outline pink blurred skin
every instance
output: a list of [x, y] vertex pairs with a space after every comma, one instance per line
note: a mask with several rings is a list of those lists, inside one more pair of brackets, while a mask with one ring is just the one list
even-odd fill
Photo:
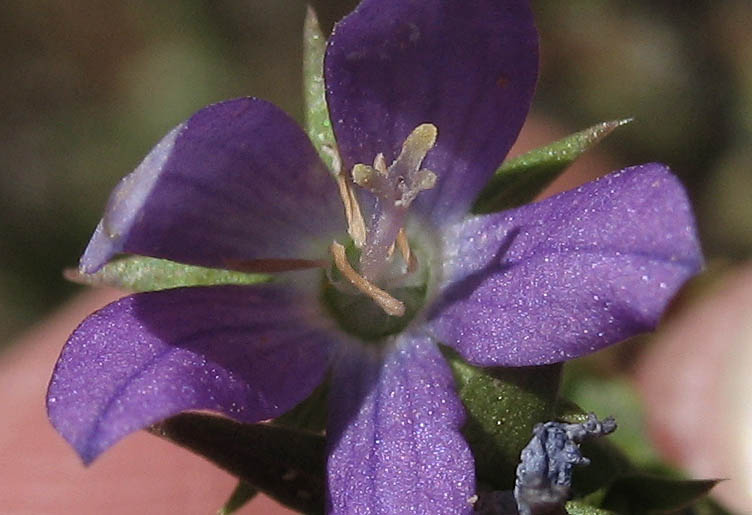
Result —
[[[0, 513], [64, 514], [69, 513], [148, 514], [181, 513], [212, 514], [227, 499], [236, 481], [228, 474], [188, 452], [143, 432], [129, 436], [109, 450], [92, 465], [86, 469], [73, 451], [53, 429], [45, 415], [44, 400], [47, 383], [60, 350], [67, 337], [84, 317], [123, 294], [113, 290], [91, 290], [81, 295], [27, 333], [0, 358], [0, 403], [5, 414], [0, 429]], [[618, 167], [610, 166], [596, 151], [588, 154], [547, 191], [547, 195], [576, 186]], [[568, 132], [531, 117], [511, 153], [515, 155], [565, 136]], [[294, 513], [259, 495], [241, 513], [277, 514]]]
[[747, 264], [727, 274], [698, 300], [683, 309], [662, 328], [639, 370], [638, 382], [647, 404], [648, 422], [654, 439], [669, 459], [686, 470], [690, 476], [701, 478], [727, 478], [714, 491], [720, 500], [738, 513], [752, 513], [752, 405], [750, 401], [752, 388], [752, 264]]

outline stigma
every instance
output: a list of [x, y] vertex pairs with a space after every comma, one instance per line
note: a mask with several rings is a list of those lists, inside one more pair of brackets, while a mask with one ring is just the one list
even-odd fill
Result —
[[[403, 261], [402, 274], [409, 274], [415, 271], [419, 264], [417, 258], [411, 249], [406, 230], [407, 215], [411, 204], [420, 192], [433, 188], [438, 180], [435, 173], [422, 167], [423, 161], [436, 142], [438, 132], [435, 125], [427, 123], [418, 126], [408, 135], [397, 158], [388, 166], [382, 153], [377, 154], [372, 165], [359, 163], [353, 167], [349, 176], [342, 170], [338, 171], [337, 180], [348, 225], [348, 232], [356, 248], [361, 251], [356, 270], [344, 255], [344, 247], [336, 241], [330, 248], [336, 268], [359, 291], [370, 298], [390, 316], [401, 316], [406, 312], [403, 304], [377, 285], [394, 272], [393, 260], [396, 247]], [[368, 191], [377, 199], [374, 212], [366, 225], [355, 191], [356, 186]]]

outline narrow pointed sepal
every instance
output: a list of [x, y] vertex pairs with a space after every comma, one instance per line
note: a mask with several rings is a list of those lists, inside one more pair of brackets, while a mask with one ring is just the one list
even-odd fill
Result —
[[259, 491], [254, 487], [245, 481], [240, 480], [230, 496], [223, 506], [218, 510], [217, 515], [230, 515], [237, 512], [257, 495]]
[[224, 418], [209, 415], [192, 413], [178, 415], [150, 428], [151, 432], [201, 455], [246, 483], [291, 508], [304, 513], [323, 514], [325, 485], [325, 438], [319, 434], [266, 424], [245, 424]]
[[462, 431], [474, 454], [478, 480], [499, 490], [507, 490], [513, 488], [515, 471], [522, 450], [529, 441], [532, 430], [536, 423], [553, 418], [561, 374], [561, 365], [512, 368], [477, 368], [463, 361], [458, 354], [443, 346], [442, 351], [452, 370], [458, 393], [469, 415]]
[[338, 158], [336, 158], [336, 143], [333, 132], [326, 100], [326, 91], [323, 73], [323, 65], [326, 48], [326, 38], [321, 29], [314, 8], [308, 5], [303, 31], [303, 88], [305, 107], [305, 128], [308, 135], [322, 160], [334, 173], [338, 172]]
[[98, 271], [91, 274], [84, 273], [76, 269], [65, 269], [64, 274], [67, 279], [76, 283], [94, 286], [108, 286], [131, 292], [151, 291], [190, 286], [207, 286], [225, 284], [247, 285], [271, 281], [271, 276], [264, 274], [251, 274], [227, 270], [193, 266], [162, 259], [139, 256], [132, 256], [109, 262]]
[[715, 479], [705, 480], [687, 480], [653, 476], [642, 474], [638, 474], [620, 478], [608, 487], [602, 506], [617, 513], [674, 513], [686, 508], [707, 495], [720, 480]]
[[565, 511], [567, 515], [617, 515], [615, 512], [608, 510], [596, 507], [581, 501], [570, 501], [565, 504]]
[[505, 161], [480, 193], [471, 211], [477, 214], [486, 214], [520, 206], [531, 201], [547, 186], [561, 174], [585, 152], [602, 140], [617, 128], [627, 124], [631, 118], [600, 123], [550, 144], [533, 150], [513, 159]]

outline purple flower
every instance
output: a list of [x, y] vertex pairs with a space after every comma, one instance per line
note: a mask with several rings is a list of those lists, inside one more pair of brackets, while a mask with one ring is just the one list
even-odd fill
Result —
[[437, 343], [448, 345], [478, 366], [522, 366], [557, 362], [580, 356], [654, 327], [669, 298], [702, 264], [690, 208], [681, 185], [662, 164], [633, 167], [536, 204], [485, 216], [468, 216], [468, 210], [515, 140], [529, 107], [537, 74], [537, 35], [527, 0], [363, 0], [358, 9], [338, 24], [328, 44], [325, 65], [327, 96], [341, 167], [332, 175], [300, 128], [275, 106], [254, 98], [235, 99], [206, 107], [170, 132], [113, 192], [105, 213], [80, 263], [83, 273], [95, 272], [117, 253], [139, 254], [210, 267], [281, 273], [276, 281], [262, 285], [181, 288], [128, 296], [89, 316], [67, 341], [48, 390], [50, 420], [87, 463], [126, 434], [185, 410], [212, 410], [246, 423], [280, 416], [304, 399], [331, 372], [328, 432], [328, 510], [335, 513], [463, 513], [471, 511], [475, 487], [473, 456], [459, 431], [465, 414]]

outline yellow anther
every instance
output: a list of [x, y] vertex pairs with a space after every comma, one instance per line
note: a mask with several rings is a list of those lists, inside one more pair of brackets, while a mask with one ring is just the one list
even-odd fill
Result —
[[364, 220], [355, 193], [352, 189], [344, 173], [339, 173], [336, 178], [341, 198], [344, 206], [348, 229], [348, 233], [356, 246], [360, 248], [364, 245], [366, 238], [366, 229]]
[[401, 228], [398, 234], [396, 239], [396, 243], [399, 249], [404, 261], [406, 264], [408, 272], [413, 272], [417, 267], [417, 260], [413, 254], [412, 254], [408, 239], [405, 232], [404, 228]]
[[415, 190], [420, 191], [431, 189], [435, 186], [437, 178], [435, 173], [427, 169], [420, 169], [416, 174], [416, 178], [414, 186]]
[[353, 167], [352, 174], [353, 182], [364, 189], [371, 190], [374, 186], [375, 177], [378, 172], [375, 168], [364, 164], [357, 164]]
[[378, 153], [374, 159], [374, 163], [373, 165], [374, 169], [386, 177], [388, 173], [388, 168], [383, 153]]

